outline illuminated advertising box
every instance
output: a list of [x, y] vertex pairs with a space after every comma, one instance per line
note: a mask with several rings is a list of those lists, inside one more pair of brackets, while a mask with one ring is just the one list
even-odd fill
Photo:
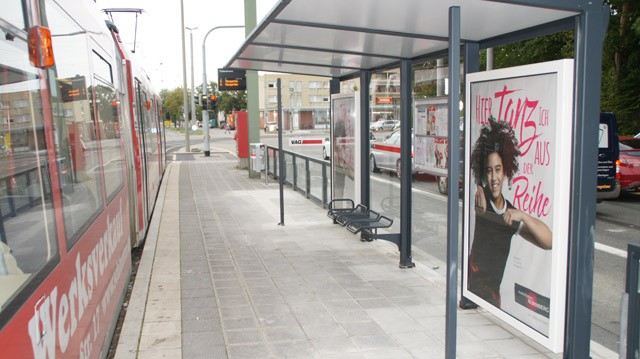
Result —
[[572, 137], [573, 59], [468, 74], [466, 81], [465, 166], [464, 277], [463, 295], [551, 350], [558, 352], [562, 350], [564, 334], [568, 237], [571, 154]]

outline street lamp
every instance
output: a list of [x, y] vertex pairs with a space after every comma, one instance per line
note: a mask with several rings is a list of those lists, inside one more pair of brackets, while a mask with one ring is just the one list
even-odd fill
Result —
[[185, 133], [186, 151], [191, 152], [190, 146], [189, 131], [189, 124], [187, 100], [187, 88], [186, 65], [186, 53], [185, 36], [184, 13], [184, 0], [180, 0], [181, 16], [181, 29], [182, 51], [183, 73], [183, 116], [185, 129]]
[[[204, 98], [208, 98], [208, 90], [206, 72], [206, 39], [210, 33], [217, 29], [224, 28], [244, 28], [244, 25], [230, 25], [228, 26], [220, 26], [214, 27], [208, 31], [204, 37], [202, 46], [203, 66], [203, 77], [202, 90]], [[210, 156], [209, 126], [209, 115], [207, 110], [202, 110], [202, 118], [204, 133], [204, 153], [206, 157]]]
[[184, 27], [190, 32], [190, 37], [191, 59], [191, 95], [189, 100], [191, 111], [191, 121], [195, 124], [197, 123], [196, 118], [196, 113], [194, 95], [195, 95], [194, 88], [194, 75], [193, 52], [193, 30], [199, 29], [196, 27], [192, 28], [188, 27]]

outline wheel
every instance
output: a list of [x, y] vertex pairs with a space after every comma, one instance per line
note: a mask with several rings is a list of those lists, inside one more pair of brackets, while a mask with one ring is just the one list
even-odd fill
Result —
[[399, 179], [401, 178], [401, 159], [398, 159], [396, 163], [396, 174]]
[[448, 192], [448, 184], [447, 177], [438, 176], [437, 179], [438, 189], [441, 194], [447, 194]]
[[379, 172], [380, 170], [377, 166], [375, 158], [372, 154], [370, 157], [370, 171], [373, 172]]
[[330, 159], [329, 158], [328, 154], [327, 153], [326, 148], [323, 147], [323, 158], [326, 160]]

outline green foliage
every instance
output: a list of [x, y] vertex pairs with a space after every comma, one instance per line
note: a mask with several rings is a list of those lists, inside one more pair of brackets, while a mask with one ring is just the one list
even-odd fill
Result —
[[[494, 69], [510, 67], [569, 58], [573, 58], [574, 54], [574, 38], [572, 30], [562, 32], [506, 45], [494, 48]], [[483, 51], [481, 58], [481, 70], [486, 69], [486, 51]]]
[[[603, 47], [602, 71], [601, 106], [602, 111], [610, 111], [616, 113], [620, 135], [631, 135], [640, 132], [640, 73], [640, 27], [640, 0], [607, 0], [607, 4], [611, 5], [612, 11]], [[572, 30], [494, 48], [494, 69], [574, 57], [574, 34]], [[486, 51], [482, 51], [481, 56], [481, 70], [486, 69]]]
[[636, 0], [612, 0], [608, 1], [612, 8], [612, 14], [610, 18], [608, 29], [603, 47], [603, 62], [602, 95], [601, 106], [603, 110], [615, 112], [618, 120], [619, 131], [621, 135], [632, 135], [640, 132], [640, 80], [640, 39], [640, 3]]
[[168, 115], [171, 121], [175, 122], [182, 119], [183, 92], [182, 87], [178, 87], [173, 90], [164, 89], [160, 91], [160, 96], [163, 102], [163, 107]]
[[234, 110], [247, 110], [247, 91], [223, 91], [218, 93], [218, 101], [217, 99], [218, 107], [218, 111], [222, 111], [226, 114], [230, 114]]
[[434, 81], [430, 81], [432, 82], [428, 82], [416, 83], [414, 87], [414, 93], [416, 98], [424, 98], [435, 97], [437, 94], [437, 83]]

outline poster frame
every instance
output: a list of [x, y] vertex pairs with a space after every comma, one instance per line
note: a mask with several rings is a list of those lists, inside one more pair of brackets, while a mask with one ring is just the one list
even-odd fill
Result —
[[336, 121], [341, 120], [338, 115], [337, 105], [341, 102], [348, 103], [351, 107], [352, 118], [353, 144], [353, 181], [354, 187], [353, 191], [354, 195], [353, 201], [356, 203], [361, 203], [361, 163], [360, 159], [361, 153], [361, 137], [359, 124], [361, 120], [360, 107], [360, 91], [344, 94], [331, 94], [331, 128], [330, 132], [331, 152], [331, 199], [345, 198], [344, 195], [337, 194], [336, 185], [339, 181], [335, 181], [338, 173], [336, 166], [339, 162], [338, 158], [337, 149], [335, 138]]
[[[572, 133], [573, 113], [573, 84], [574, 62], [571, 58], [555, 61], [468, 74], [465, 81], [465, 169], [464, 204], [463, 208], [464, 224], [463, 231], [464, 251], [462, 256], [464, 264], [462, 295], [479, 305], [497, 317], [557, 354], [563, 350], [567, 288], [568, 250], [571, 187], [570, 180], [572, 164], [571, 152], [573, 145]], [[549, 292], [550, 301], [549, 310], [548, 335], [543, 334], [513, 315], [491, 304], [467, 288], [469, 269], [469, 257], [471, 245], [472, 216], [476, 214], [470, 209], [476, 200], [471, 196], [475, 191], [470, 159], [473, 148], [472, 139], [472, 121], [477, 120], [478, 114], [473, 98], [475, 84], [532, 78], [556, 73], [555, 89], [556, 93], [555, 104], [556, 116], [555, 133], [552, 138], [555, 142], [555, 149], [552, 158], [555, 164], [552, 169], [553, 185], [553, 203], [551, 208], [553, 212], [553, 223], [551, 227], [553, 235], [553, 247], [551, 251], [551, 260]]]
[[[448, 177], [448, 160], [445, 166], [431, 165], [422, 163], [419, 159], [432, 157], [427, 147], [423, 148], [426, 152], [422, 158], [420, 153], [423, 150], [422, 145], [428, 146], [433, 142], [434, 148], [448, 148], [448, 97], [444, 96], [433, 97], [414, 100], [413, 108], [415, 151], [414, 166], [418, 172], [440, 177]], [[437, 133], [435, 126], [423, 134], [420, 130], [422, 128], [418, 122], [421, 120], [419, 107], [439, 106], [445, 113], [444, 120], [445, 122], [442, 127], [445, 133]], [[443, 158], [448, 158], [448, 150], [442, 151]], [[426, 118], [427, 123], [430, 120]], [[428, 127], [425, 123], [425, 128]]]

